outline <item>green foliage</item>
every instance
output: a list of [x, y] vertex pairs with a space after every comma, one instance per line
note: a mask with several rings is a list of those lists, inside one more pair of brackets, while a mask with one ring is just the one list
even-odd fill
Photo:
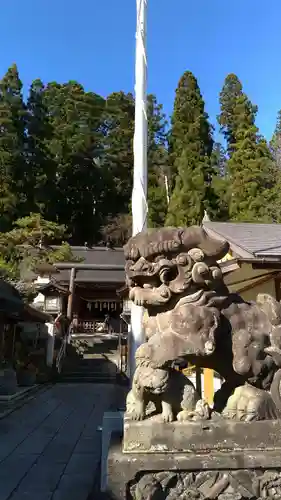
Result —
[[214, 170], [216, 174], [222, 178], [226, 177], [226, 167], [227, 157], [226, 152], [221, 143], [216, 142], [215, 144], [214, 142], [213, 149], [211, 155], [211, 163]]
[[104, 196], [104, 203], [107, 207], [103, 209], [103, 213], [107, 212], [107, 217], [113, 218], [118, 214], [126, 214], [130, 209], [130, 205], [133, 182], [133, 149], [134, 127], [134, 99], [131, 93], [117, 92], [107, 96], [103, 117], [103, 144], [102, 163], [106, 192]]
[[91, 242], [97, 237], [100, 220], [103, 214], [100, 208], [103, 204], [103, 192], [105, 188], [102, 169], [98, 162], [101, 152], [103, 137], [101, 131], [101, 118], [104, 107], [104, 100], [99, 96], [91, 92], [85, 92], [82, 86], [76, 82], [71, 82], [61, 85], [55, 82], [47, 85], [44, 91], [43, 102], [48, 114], [48, 122], [51, 132], [47, 145], [48, 153], [55, 167], [55, 179], [54, 188], [50, 194], [50, 198], [53, 203], [48, 212], [50, 219], [64, 224], [72, 235], [71, 241], [75, 243], [83, 241]]
[[[13, 64], [0, 82], [0, 273], [16, 282], [23, 268], [31, 269], [39, 263], [74, 259], [69, 244], [94, 244], [123, 245], [130, 235], [132, 226], [131, 203], [134, 158], [133, 151], [135, 104], [132, 93], [114, 92], [106, 98], [85, 90], [77, 81], [44, 83], [39, 79], [32, 82], [25, 103], [17, 67]], [[170, 130], [162, 106], [154, 95], [148, 95], [148, 226], [201, 224], [205, 209], [212, 220], [281, 221], [281, 110], [278, 115], [276, 129], [269, 147], [259, 133], [255, 125], [257, 107], [251, 103], [236, 75], [231, 74], [226, 77], [220, 96], [221, 111], [218, 120], [226, 145], [226, 152], [219, 143], [213, 144], [213, 131], [197, 81], [192, 72], [185, 72], [179, 82], [176, 92]]]
[[101, 217], [100, 227], [99, 229], [101, 241], [109, 245], [119, 246], [124, 244], [131, 234], [132, 221], [131, 214], [131, 198], [133, 182], [133, 165], [134, 161], [133, 152], [134, 126], [134, 96], [130, 93], [116, 92], [109, 95], [106, 100], [102, 121], [103, 140], [102, 145], [101, 165], [103, 174], [103, 184], [104, 188], [103, 197], [103, 204], [100, 209]]
[[231, 220], [254, 222], [272, 222], [279, 218], [276, 204], [277, 200], [275, 191], [276, 175], [274, 164], [265, 140], [258, 137], [258, 129], [254, 126], [250, 127], [242, 123], [237, 132], [237, 140], [234, 151], [228, 162], [228, 173], [230, 181], [229, 186], [229, 212]]
[[270, 142], [270, 148], [275, 162], [278, 168], [281, 169], [281, 110], [279, 110], [277, 117], [277, 121], [274, 133], [272, 138]]
[[168, 180], [169, 176], [167, 142], [167, 131], [166, 133], [167, 123], [166, 118], [161, 104], [158, 104], [156, 97], [153, 95], [149, 95], [147, 104], [148, 126], [148, 227], [160, 227], [164, 225], [168, 207], [167, 196]]
[[22, 273], [27, 270], [33, 270], [40, 264], [47, 262], [51, 264], [60, 261], [78, 261], [73, 255], [69, 244], [64, 242], [61, 245], [53, 247], [51, 244], [60, 242], [66, 235], [66, 227], [53, 222], [44, 220], [40, 214], [31, 214], [29, 216], [16, 220], [13, 228], [10, 232], [0, 233], [0, 274], [4, 277], [15, 280], [19, 279]]
[[223, 190], [220, 186], [221, 199], [227, 200], [230, 220], [256, 222], [270, 222], [279, 220], [279, 206], [276, 185], [278, 177], [275, 165], [266, 141], [261, 137], [255, 123], [255, 118], [258, 106], [253, 105], [243, 90], [242, 85], [236, 76], [231, 74], [226, 79], [220, 96], [221, 110], [219, 121], [227, 142], [229, 159], [226, 163], [225, 176], [225, 196], [222, 195]]
[[2, 256], [1, 254], [0, 257], [0, 278], [12, 278], [17, 276], [17, 270], [16, 270], [13, 262], [9, 259], [8, 260], [8, 256], [4, 251]]
[[211, 220], [224, 221], [229, 220], [228, 192], [229, 185], [228, 184], [228, 179], [226, 174], [227, 164], [227, 159], [226, 152], [220, 143], [214, 143], [213, 150], [210, 159], [213, 171], [212, 183], [213, 195], [213, 204], [209, 206], [208, 214]]
[[235, 144], [237, 141], [237, 132], [241, 122], [241, 119], [250, 126], [254, 125], [256, 114], [258, 109], [257, 106], [253, 105], [243, 92], [242, 85], [236, 74], [229, 74], [226, 78], [221, 92], [219, 97], [221, 109], [220, 115], [218, 117], [218, 121], [220, 125], [220, 130], [224, 135], [227, 145], [227, 149], [230, 156], [232, 154]]
[[68, 243], [63, 241], [58, 247], [54, 248], [48, 250], [47, 254], [47, 258], [46, 260], [51, 264], [53, 264], [57, 262], [81, 262], [84, 260], [83, 259], [75, 256], [72, 251], [71, 247]]
[[11, 242], [14, 246], [23, 245], [30, 245], [34, 247], [47, 245], [54, 241], [58, 241], [62, 239], [66, 232], [66, 227], [63, 225], [59, 225], [53, 222], [44, 220], [41, 214], [37, 214], [31, 213], [30, 215], [16, 220], [14, 224], [14, 229], [7, 233], [1, 235], [0, 241], [4, 242], [7, 241]]
[[196, 79], [191, 72], [185, 72], [180, 80], [176, 93], [170, 138], [170, 161], [174, 178], [172, 182], [174, 187], [168, 209], [166, 224], [172, 226], [181, 226], [201, 223], [205, 209], [216, 211], [216, 196], [212, 186], [214, 171], [210, 158], [213, 146], [212, 129], [209, 123], [203, 99]]
[[54, 200], [56, 200], [56, 165], [55, 158], [52, 156], [49, 145], [52, 137], [53, 130], [50, 121], [47, 107], [45, 101], [45, 87], [41, 80], [37, 79], [31, 85], [27, 102], [27, 134], [28, 162], [29, 166], [28, 173], [29, 211], [40, 212], [45, 218], [49, 219], [53, 214]]
[[16, 65], [12, 65], [8, 70], [5, 76], [0, 82], [0, 187], [0, 231], [4, 231], [10, 229], [12, 222], [19, 212], [23, 208], [26, 201], [26, 174], [25, 151], [25, 122], [26, 114], [25, 107], [22, 96], [22, 84], [19, 77]]
[[232, 144], [235, 144], [235, 139], [236, 125], [234, 122], [234, 110], [236, 102], [237, 97], [242, 96], [242, 85], [238, 78], [235, 74], [229, 74], [226, 78], [221, 92], [219, 98], [221, 110], [220, 114], [218, 117], [218, 122], [220, 126], [220, 130], [223, 134], [226, 141], [229, 153], [231, 152]]
[[[107, 97], [103, 123], [104, 131], [104, 150], [102, 162], [107, 189], [106, 203], [108, 214], [106, 218], [106, 224], [101, 227], [102, 240], [108, 243], [110, 242], [116, 245], [124, 244], [131, 233], [131, 218], [129, 214], [131, 210], [131, 199], [133, 183], [133, 164], [134, 112], [134, 99], [132, 95], [119, 92]], [[165, 178], [167, 166], [167, 156], [166, 119], [161, 106], [153, 95], [149, 95], [147, 108], [148, 122], [148, 203], [149, 207], [148, 220], [149, 227], [157, 227], [164, 224], [167, 208], [167, 198], [165, 184]]]

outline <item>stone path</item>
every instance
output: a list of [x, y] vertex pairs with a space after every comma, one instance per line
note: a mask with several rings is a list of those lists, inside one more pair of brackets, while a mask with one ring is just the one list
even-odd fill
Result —
[[115, 391], [113, 385], [89, 384], [58, 384], [41, 393], [30, 402], [0, 421], [0, 500], [86, 500], [92, 489], [93, 483], [98, 479], [101, 450], [101, 431], [97, 428], [101, 425], [103, 413], [112, 406]]

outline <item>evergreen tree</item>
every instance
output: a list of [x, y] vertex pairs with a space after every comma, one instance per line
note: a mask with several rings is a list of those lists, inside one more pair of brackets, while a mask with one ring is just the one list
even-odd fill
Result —
[[213, 149], [211, 156], [211, 164], [214, 172], [213, 177], [212, 186], [214, 193], [214, 198], [216, 202], [214, 211], [210, 210], [209, 213], [210, 218], [214, 220], [228, 220], [229, 216], [228, 209], [228, 181], [226, 169], [227, 169], [227, 158], [225, 150], [220, 143], [215, 143]]
[[103, 120], [104, 143], [103, 168], [107, 190], [106, 196], [107, 214], [109, 218], [114, 217], [118, 214], [125, 214], [129, 212], [131, 200], [133, 181], [133, 162], [134, 116], [134, 99], [132, 94], [126, 94], [123, 92], [117, 92], [107, 96]]
[[5, 76], [0, 82], [0, 230], [6, 230], [10, 228], [13, 220], [19, 212], [25, 211], [26, 197], [26, 190], [27, 184], [26, 180], [25, 141], [26, 111], [23, 101], [22, 92], [22, 84], [19, 77], [16, 65], [12, 65], [8, 70]]
[[226, 174], [226, 169], [227, 157], [226, 152], [221, 143], [215, 142], [213, 146], [213, 148], [211, 156], [211, 163], [216, 172], [220, 177], [224, 178]]
[[48, 220], [53, 213], [54, 200], [56, 200], [56, 163], [49, 150], [48, 145], [52, 138], [53, 131], [49, 122], [48, 111], [44, 101], [44, 97], [45, 87], [41, 80], [38, 79], [33, 82], [30, 88], [27, 104], [27, 130], [28, 160], [28, 174], [29, 182], [28, 186], [30, 194], [30, 211], [38, 211]]
[[269, 222], [280, 220], [279, 197], [277, 186], [280, 185], [278, 173], [274, 164], [272, 156], [267, 144], [255, 125], [255, 118], [257, 111], [257, 106], [253, 105], [243, 90], [241, 83], [235, 75], [231, 74], [226, 79], [220, 96], [221, 112], [218, 118], [223, 133], [226, 139], [229, 159], [226, 165], [226, 176], [225, 180], [226, 198], [229, 208], [229, 216], [231, 220], [254, 222], [260, 221]]
[[229, 181], [229, 211], [231, 220], [254, 222], [269, 222], [276, 221], [279, 217], [279, 210], [277, 204], [276, 181], [277, 181], [276, 172], [273, 160], [266, 141], [259, 135], [257, 127], [249, 119], [249, 98], [243, 93], [237, 100], [233, 112], [235, 121], [239, 115], [239, 125], [236, 131], [236, 141], [233, 147], [233, 152], [227, 164], [227, 168]]
[[173, 171], [176, 173], [174, 187], [168, 209], [166, 224], [172, 226], [181, 226], [201, 223], [205, 209], [214, 212], [216, 200], [212, 185], [213, 174], [214, 174], [210, 159], [213, 145], [212, 132], [205, 109], [205, 105], [196, 79], [191, 72], [185, 72], [179, 82], [176, 94], [172, 119], [172, 127], [170, 137], [170, 159]]
[[164, 225], [167, 212], [168, 200], [168, 175], [169, 177], [168, 166], [167, 135], [166, 131], [167, 123], [166, 118], [163, 112], [163, 106], [157, 103], [157, 98], [153, 95], [149, 95], [147, 104], [148, 126], [148, 223], [149, 227], [160, 227]]
[[277, 117], [277, 121], [274, 133], [272, 138], [270, 142], [270, 146], [272, 153], [273, 157], [278, 168], [281, 169], [281, 110], [279, 110]]
[[71, 235], [71, 242], [79, 244], [92, 243], [97, 237], [101, 221], [104, 215], [103, 209], [106, 186], [103, 176], [103, 172], [99, 161], [102, 151], [101, 117], [104, 106], [104, 100], [99, 96], [91, 92], [85, 92], [82, 86], [75, 82], [60, 85], [55, 82], [47, 85], [44, 91], [44, 104], [47, 110], [49, 123], [52, 131], [47, 146], [50, 156], [55, 163], [56, 193], [50, 216], [51, 220], [58, 220], [67, 227]]
[[248, 121], [249, 126], [253, 125], [257, 111], [257, 107], [252, 104], [249, 100], [242, 99], [243, 103], [241, 106], [241, 117], [239, 113], [238, 106], [239, 98], [244, 97], [245, 99], [241, 82], [235, 74], [230, 74], [226, 77], [220, 96], [220, 103], [221, 111], [218, 117], [218, 121], [227, 144], [227, 150], [229, 155], [233, 153], [234, 146], [237, 140], [237, 131], [239, 127], [241, 118]]
[[[13, 224], [12, 230], [4, 233], [0, 233], [0, 276], [12, 279], [19, 279], [22, 274], [27, 270], [34, 270], [38, 264], [47, 263], [52, 263], [62, 261], [75, 261], [77, 260], [73, 254], [68, 243], [62, 242], [67, 235], [67, 231], [65, 226], [46, 220], [38, 213], [31, 213], [30, 215], [16, 220]], [[60, 245], [53, 247], [50, 245], [61, 243]]]
[[[123, 244], [131, 231], [131, 200], [133, 184], [133, 166], [134, 162], [133, 151], [134, 125], [134, 99], [132, 95], [120, 92], [111, 95], [107, 98], [104, 123], [105, 130], [103, 167], [107, 176], [108, 200], [108, 215], [101, 231], [103, 241], [117, 245]], [[148, 127], [148, 223], [150, 227], [162, 226], [165, 221], [167, 206], [167, 194], [165, 184], [165, 178], [167, 166], [167, 153], [166, 120], [161, 106], [154, 95], [149, 95], [147, 109]]]

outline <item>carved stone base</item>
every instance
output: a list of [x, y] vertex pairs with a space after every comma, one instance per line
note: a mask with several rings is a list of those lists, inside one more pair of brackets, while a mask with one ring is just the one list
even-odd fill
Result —
[[[146, 453], [132, 442], [130, 446], [125, 441], [129, 436], [125, 425], [124, 452], [121, 438], [113, 440], [108, 457], [108, 494], [115, 500], [242, 500], [281, 499], [281, 421], [266, 421], [252, 423], [228, 422], [226, 427], [220, 429], [217, 422], [200, 423], [167, 424], [163, 426], [163, 433], [170, 436], [168, 441], [161, 433], [161, 423], [153, 442], [152, 429], [146, 443], [151, 447]], [[181, 425], [182, 451], [176, 450], [175, 445], [179, 448], [179, 441], [171, 437], [180, 431], [176, 428]], [[193, 426], [192, 441], [190, 433], [184, 436], [191, 424]], [[143, 426], [145, 422], [137, 423], [130, 422], [129, 426]], [[217, 443], [211, 440], [219, 438]], [[141, 437], [140, 433], [134, 437]]]
[[248, 471], [244, 470], [232, 471], [224, 470], [220, 471], [212, 470], [197, 472], [183, 471], [179, 472], [169, 471], [164, 471], [153, 473], [145, 473], [131, 483], [128, 492], [132, 499], [137, 500], [141, 499], [145, 500], [204, 500], [210, 499], [227, 500], [240, 500], [249, 499], [253, 500], [265, 498], [268, 499], [281, 499], [281, 477], [280, 470], [264, 471]]

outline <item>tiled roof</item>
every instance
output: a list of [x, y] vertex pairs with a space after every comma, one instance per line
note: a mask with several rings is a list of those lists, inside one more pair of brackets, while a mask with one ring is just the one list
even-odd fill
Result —
[[[75, 282], [107, 283], [124, 283], [125, 279], [125, 260], [123, 248], [92, 247], [92, 248], [71, 246], [71, 248], [73, 255], [81, 260], [81, 264], [110, 265], [119, 265], [123, 268], [119, 270], [77, 270]], [[57, 274], [55, 279], [58, 283], [69, 282], [70, 276], [70, 270], [60, 270], [59, 274]]]
[[207, 222], [203, 222], [204, 229], [215, 236], [228, 240], [230, 244], [236, 251], [239, 256], [251, 258], [251, 257], [270, 258], [270, 257], [274, 259], [281, 258], [281, 224], [242, 223], [216, 222]]
[[69, 291], [67, 285], [66, 287], [59, 284], [55, 278], [48, 283], [44, 284], [37, 288], [37, 292], [43, 294], [43, 295], [48, 294], [55, 292], [59, 292], [63, 295], [69, 295], [70, 292]]
[[[113, 248], [103, 247], [91, 247], [91, 248], [80, 246], [71, 246], [71, 250], [73, 254], [76, 258], [82, 259], [80, 263], [87, 264], [103, 264], [116, 265], [120, 264], [123, 265], [125, 264], [124, 251], [122, 247]], [[55, 249], [60, 247], [53, 246], [54, 250]]]
[[5, 315], [13, 317], [13, 316], [18, 317], [19, 314], [21, 314], [24, 308], [24, 303], [18, 291], [15, 287], [1, 278], [0, 281], [0, 312]]
[[[75, 282], [78, 283], [105, 283], [120, 284], [120, 287], [125, 281], [125, 270], [113, 270], [115, 271], [107, 270], [77, 270], [76, 275]], [[68, 270], [61, 270], [60, 273], [55, 275], [55, 279], [57, 283], [68, 283], [70, 279], [70, 269]]]

